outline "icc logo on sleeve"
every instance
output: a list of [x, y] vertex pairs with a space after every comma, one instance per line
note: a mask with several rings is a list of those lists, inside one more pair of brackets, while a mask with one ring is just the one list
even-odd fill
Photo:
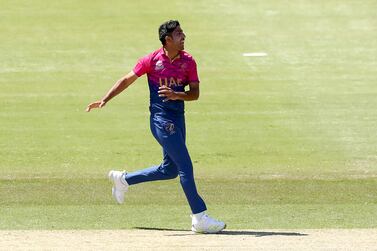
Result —
[[164, 67], [162, 61], [158, 60], [160, 61], [157, 61], [155, 68], [156, 71], [162, 70]]

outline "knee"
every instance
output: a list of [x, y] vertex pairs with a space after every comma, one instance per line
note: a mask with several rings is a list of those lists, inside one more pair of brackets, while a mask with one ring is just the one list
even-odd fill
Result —
[[160, 170], [166, 178], [167, 179], [173, 179], [177, 177], [178, 175], [178, 169], [173, 165], [168, 165], [170, 166], [165, 166]]
[[184, 173], [180, 172], [179, 174], [180, 178], [180, 181], [182, 185], [185, 184], [190, 184], [194, 183], [194, 177], [192, 173]]
[[174, 172], [170, 172], [166, 174], [169, 179], [173, 179], [177, 177], [178, 175], [178, 171]]
[[174, 179], [177, 178], [178, 174], [178, 169], [175, 167], [171, 168], [168, 168], [168, 170], [167, 174], [170, 179]]

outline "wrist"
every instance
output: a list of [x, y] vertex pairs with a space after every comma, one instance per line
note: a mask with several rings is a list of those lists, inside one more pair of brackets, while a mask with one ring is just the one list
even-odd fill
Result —
[[180, 94], [182, 93], [173, 91], [173, 100], [177, 100], [181, 99], [181, 95]]

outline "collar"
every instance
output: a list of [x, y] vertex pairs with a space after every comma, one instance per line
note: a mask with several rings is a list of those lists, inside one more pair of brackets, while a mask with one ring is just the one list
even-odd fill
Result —
[[180, 58], [181, 56], [182, 51], [179, 51], [176, 56], [172, 59], [169, 58], [166, 54], [164, 47], [162, 47], [159, 52], [159, 55], [161, 55], [171, 62], [171, 63]]

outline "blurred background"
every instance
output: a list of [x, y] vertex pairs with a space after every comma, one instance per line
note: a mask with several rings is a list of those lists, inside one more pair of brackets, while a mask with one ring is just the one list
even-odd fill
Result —
[[[105, 179], [109, 169], [132, 171], [161, 163], [161, 150], [149, 131], [149, 93], [146, 78], [142, 78], [100, 110], [85, 114], [87, 104], [102, 97], [119, 78], [131, 70], [139, 58], [161, 46], [157, 33], [158, 26], [168, 19], [178, 19], [187, 37], [185, 49], [196, 58], [201, 84], [200, 101], [186, 103], [187, 143], [194, 165], [198, 186], [213, 213], [229, 222], [230, 228], [277, 227], [376, 227], [377, 223], [377, 84], [377, 2], [373, 0], [359, 1], [234, 1], [99, 1], [1, 1], [0, 18], [0, 194], [0, 228], [128, 228], [138, 226], [187, 226], [189, 210], [177, 180], [135, 186], [129, 194], [128, 204], [120, 207], [114, 204], [110, 195], [111, 184]], [[244, 53], [265, 52], [265, 57], [244, 57]], [[152, 211], [160, 217], [149, 216]]]

